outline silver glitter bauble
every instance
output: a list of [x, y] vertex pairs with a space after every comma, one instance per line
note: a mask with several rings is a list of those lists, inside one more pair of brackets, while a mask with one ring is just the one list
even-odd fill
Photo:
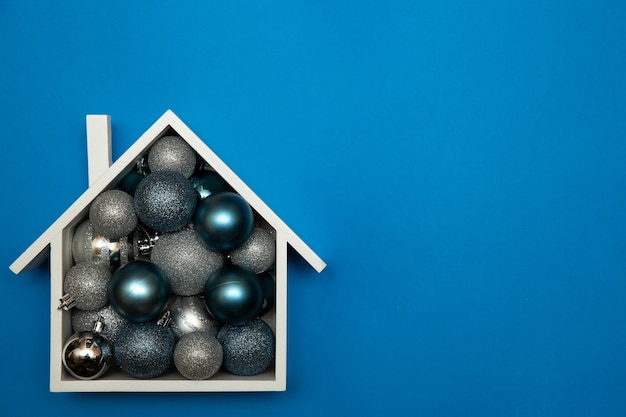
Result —
[[223, 350], [221, 344], [214, 335], [206, 332], [195, 332], [184, 335], [178, 342], [175, 347], [173, 359], [176, 368], [181, 375], [188, 379], [195, 380], [202, 380], [210, 378], [220, 369], [223, 358]]
[[73, 309], [71, 318], [72, 326], [74, 332], [82, 332], [91, 330], [95, 321], [100, 317], [104, 325], [102, 332], [102, 335], [114, 343], [121, 328], [128, 320], [123, 317], [113, 309], [111, 305], [107, 305], [99, 310], [83, 310]]
[[111, 276], [109, 269], [102, 265], [93, 262], [85, 261], [71, 267], [65, 276], [63, 285], [64, 293], [72, 296], [75, 302], [74, 307], [83, 310], [96, 310], [105, 306], [108, 301], [107, 289]]
[[223, 365], [226, 370], [234, 374], [242, 376], [252, 376], [260, 373], [267, 369], [275, 357], [275, 336], [269, 325], [261, 319], [258, 318], [239, 326], [225, 325], [219, 332], [217, 337], [223, 348]]
[[187, 296], [196, 295], [202, 292], [207, 279], [211, 274], [223, 265], [223, 255], [209, 250], [197, 237], [193, 229], [186, 229], [181, 231], [163, 235], [158, 240], [152, 249], [151, 261], [160, 267], [166, 274], [170, 280], [171, 290], [174, 294]]
[[177, 296], [175, 295], [170, 297], [170, 301], [168, 305], [171, 321], [170, 327], [177, 339], [186, 334], [198, 331], [203, 331], [216, 336], [221, 326], [221, 324], [210, 315], [206, 308], [202, 299], [197, 296]]
[[247, 267], [258, 274], [267, 270], [274, 264], [276, 255], [276, 246], [274, 237], [266, 230], [259, 227], [255, 227], [247, 241], [241, 246], [230, 253], [229, 256], [232, 263], [238, 265]]
[[134, 207], [133, 197], [129, 194], [120, 190], [111, 190], [101, 193], [91, 204], [89, 210], [89, 218], [92, 223], [95, 235], [101, 235], [109, 239], [118, 239], [132, 233], [138, 223], [138, 219]]
[[196, 155], [193, 149], [179, 136], [164, 136], [156, 141], [151, 147], [148, 154], [147, 162], [151, 172], [164, 171], [176, 171], [188, 178], [192, 175], [196, 167]]
[[118, 366], [132, 377], [144, 379], [157, 377], [163, 374], [168, 369], [172, 362], [175, 340], [173, 333], [169, 328], [160, 326], [153, 322], [128, 322], [119, 330], [114, 350], [114, 357]]
[[161, 171], [148, 174], [139, 184], [134, 194], [134, 206], [138, 217], [148, 227], [159, 232], [171, 232], [179, 229], [188, 224], [192, 218], [197, 204], [197, 194], [191, 182], [180, 173], [171, 171]]

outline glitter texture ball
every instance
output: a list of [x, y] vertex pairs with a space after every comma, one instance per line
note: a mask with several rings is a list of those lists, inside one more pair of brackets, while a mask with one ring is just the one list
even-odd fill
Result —
[[168, 307], [170, 314], [171, 322], [170, 326], [176, 338], [179, 339], [186, 334], [198, 331], [203, 331], [216, 336], [221, 326], [221, 324], [210, 315], [206, 308], [202, 299], [197, 296], [180, 296], [172, 295]]
[[194, 228], [200, 239], [209, 249], [219, 252], [229, 252], [241, 246], [251, 235], [254, 225], [254, 214], [248, 203], [238, 194], [231, 192], [221, 192], [207, 197], [200, 202], [194, 217]]
[[275, 240], [271, 234], [266, 230], [259, 227], [255, 227], [247, 241], [240, 247], [231, 252], [229, 256], [232, 263], [237, 265], [244, 266], [252, 270], [257, 274], [267, 270], [275, 263], [276, 249]]
[[109, 269], [102, 265], [87, 261], [72, 266], [65, 276], [63, 286], [65, 294], [69, 294], [73, 296], [76, 302], [74, 307], [83, 310], [96, 310], [105, 306], [108, 302], [107, 289], [111, 276]]
[[148, 261], [141, 260], [130, 262], [119, 268], [112, 276], [108, 288], [108, 298], [113, 308], [121, 315], [131, 321], [138, 322], [145, 322], [156, 318], [161, 315], [169, 300], [170, 292], [170, 283], [165, 273], [155, 264]]
[[196, 155], [193, 149], [179, 136], [164, 136], [156, 141], [149, 150], [147, 161], [149, 169], [153, 172], [162, 171], [173, 171], [178, 172], [188, 178], [193, 174], [196, 166]]
[[258, 374], [264, 371], [270, 365], [274, 358], [275, 352], [275, 336], [269, 325], [261, 319], [256, 319], [240, 326], [235, 326], [225, 325], [219, 332], [217, 337], [223, 348], [223, 365], [226, 370], [234, 374], [242, 376], [250, 376]]
[[101, 235], [109, 239], [118, 239], [132, 233], [138, 223], [138, 219], [134, 207], [133, 197], [129, 194], [120, 190], [111, 190], [101, 193], [91, 204], [89, 210], [89, 218], [92, 223], [95, 235]]
[[167, 275], [171, 284], [171, 290], [174, 294], [186, 296], [196, 295], [201, 293], [209, 276], [223, 265], [224, 258], [222, 254], [211, 251], [204, 244], [198, 240], [196, 233], [191, 228], [160, 236], [152, 250], [151, 261], [160, 267]]
[[159, 232], [171, 232], [179, 229], [188, 224], [192, 218], [197, 204], [197, 194], [190, 181], [183, 175], [177, 172], [169, 171], [159, 171], [147, 175], [139, 184], [135, 192], [134, 205], [138, 217], [148, 227]]
[[93, 327], [95, 321], [101, 316], [104, 326], [101, 334], [109, 340], [114, 343], [120, 328], [129, 321], [123, 317], [113, 309], [111, 305], [107, 305], [100, 310], [84, 310], [72, 309], [72, 319], [71, 317], [73, 332], [81, 332], [90, 331]]
[[173, 353], [175, 345], [175, 337], [169, 328], [159, 326], [153, 322], [138, 323], [129, 322], [120, 329], [114, 348], [114, 357], [117, 364], [123, 371], [136, 378], [146, 379], [158, 377], [164, 373], [172, 363]]
[[210, 378], [220, 369], [223, 359], [223, 350], [221, 345], [214, 335], [204, 332], [194, 332], [185, 335], [178, 341], [175, 347], [173, 358], [175, 366], [179, 373], [188, 379], [195, 380], [202, 380]]

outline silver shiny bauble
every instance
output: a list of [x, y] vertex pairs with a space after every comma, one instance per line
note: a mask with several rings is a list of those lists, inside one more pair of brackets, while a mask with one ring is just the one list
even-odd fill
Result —
[[179, 136], [164, 136], [156, 141], [152, 146], [149, 151], [147, 160], [148, 166], [152, 172], [163, 171], [174, 171], [179, 172], [183, 175], [188, 178], [192, 175], [196, 167], [196, 155], [193, 149]]
[[172, 295], [168, 306], [171, 322], [170, 327], [177, 339], [186, 334], [198, 331], [203, 331], [216, 336], [221, 326], [219, 322], [210, 315], [206, 308], [202, 299], [197, 296], [180, 296]]
[[176, 368], [181, 375], [188, 379], [195, 380], [204, 380], [210, 378], [220, 369], [223, 358], [223, 350], [221, 345], [214, 335], [206, 332], [195, 332], [184, 335], [178, 342], [175, 347], [173, 359]]
[[85, 310], [73, 309], [71, 318], [72, 326], [74, 332], [83, 332], [91, 330], [93, 327], [93, 323], [100, 318], [102, 320], [104, 327], [100, 333], [114, 344], [115, 341], [120, 328], [129, 321], [123, 317], [113, 309], [110, 304], [98, 310]]
[[267, 230], [260, 227], [255, 227], [250, 236], [244, 244], [230, 253], [229, 257], [232, 263], [238, 265], [247, 267], [258, 274], [267, 270], [274, 264], [276, 255], [276, 245], [274, 237]]
[[114, 268], [127, 262], [132, 252], [131, 244], [126, 236], [123, 237], [118, 240], [112, 240], [100, 235], [95, 234], [91, 220], [86, 220], [77, 227], [72, 238], [72, 255], [75, 263], [80, 263], [86, 261], [90, 261], [103, 264], [107, 267]]
[[207, 279], [213, 272], [222, 267], [224, 258], [222, 254], [209, 250], [198, 238], [195, 232], [189, 228], [181, 231], [160, 236], [152, 250], [151, 261], [157, 265], [165, 272], [171, 283], [171, 290], [174, 294], [187, 296], [196, 295], [202, 292]]
[[188, 224], [194, 215], [198, 199], [197, 194], [191, 182], [182, 173], [171, 171], [159, 171], [148, 174], [138, 185], [134, 195], [134, 205], [138, 217], [148, 227], [159, 232], [173, 232]]
[[65, 368], [72, 376], [79, 379], [88, 380], [96, 379], [104, 374], [109, 368], [113, 360], [113, 347], [111, 343], [107, 338], [102, 336], [97, 330], [74, 333], [64, 344], [62, 361]]
[[225, 325], [219, 332], [217, 337], [223, 348], [223, 365], [226, 370], [234, 374], [242, 376], [250, 376], [258, 374], [267, 369], [274, 359], [275, 355], [275, 336], [269, 325], [261, 319], [258, 318], [239, 326]]
[[133, 197], [129, 194], [120, 190], [110, 190], [102, 193], [91, 203], [89, 210], [89, 218], [92, 223], [94, 229], [94, 233], [101, 235], [109, 239], [118, 239], [132, 233], [138, 223], [138, 219], [134, 207]]
[[71, 267], [65, 276], [63, 285], [64, 293], [72, 296], [75, 301], [74, 307], [83, 310], [96, 310], [105, 306], [108, 301], [107, 289], [111, 276], [109, 269], [102, 265], [93, 262], [85, 261]]

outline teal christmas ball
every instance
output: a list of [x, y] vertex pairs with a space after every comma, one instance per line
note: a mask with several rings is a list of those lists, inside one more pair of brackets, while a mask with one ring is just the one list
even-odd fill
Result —
[[144, 322], [155, 319], [163, 312], [168, 303], [171, 289], [170, 282], [163, 270], [153, 263], [144, 260], [130, 262], [117, 269], [111, 278], [108, 288], [108, 296], [110, 304], [121, 316], [133, 322]]
[[211, 195], [226, 191], [232, 191], [230, 187], [222, 177], [213, 170], [201, 170], [190, 177], [193, 186], [198, 194], [199, 198], [203, 199]]
[[222, 344], [223, 350], [223, 366], [228, 372], [242, 376], [249, 376], [256, 375], [267, 369], [275, 358], [275, 336], [271, 328], [266, 322], [258, 318], [239, 326], [235, 326], [225, 325], [220, 331], [217, 336], [218, 341]]
[[232, 325], [240, 325], [256, 318], [263, 302], [263, 291], [260, 280], [254, 272], [246, 268], [234, 265], [226, 265], [211, 274], [206, 282], [204, 290], [204, 302], [211, 315], [220, 322]]
[[194, 228], [200, 240], [210, 249], [217, 252], [229, 252], [241, 246], [252, 234], [254, 223], [254, 214], [248, 203], [238, 194], [231, 192], [221, 192], [207, 197], [198, 204], [194, 219]]
[[160, 326], [151, 321], [142, 323], [127, 322], [120, 330], [114, 346], [114, 358], [117, 365], [125, 372], [135, 378], [145, 379], [158, 377], [167, 371], [172, 363], [176, 340], [170, 328]]
[[159, 171], [148, 174], [138, 185], [134, 194], [134, 205], [137, 216], [148, 227], [158, 232], [171, 232], [179, 229], [188, 224], [193, 217], [197, 202], [197, 194], [191, 183], [183, 174], [173, 171]]

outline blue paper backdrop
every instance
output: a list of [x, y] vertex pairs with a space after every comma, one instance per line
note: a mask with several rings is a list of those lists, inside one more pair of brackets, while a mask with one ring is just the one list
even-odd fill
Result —
[[[336, 1], [331, 2], [3, 1], [0, 5], [0, 120], [2, 124], [2, 266], [0, 285], [3, 307], [0, 353], [0, 416], [134, 415], [291, 416], [351, 415], [492, 416], [626, 416], [626, 52], [626, 6], [620, 1]], [[283, 393], [199, 394], [52, 394], [48, 392], [49, 283], [47, 266], [15, 277], [7, 268], [87, 187], [84, 115], [103, 112], [112, 116], [115, 159], [170, 107], [330, 265], [320, 276], [294, 256], [289, 262], [288, 389]]]

